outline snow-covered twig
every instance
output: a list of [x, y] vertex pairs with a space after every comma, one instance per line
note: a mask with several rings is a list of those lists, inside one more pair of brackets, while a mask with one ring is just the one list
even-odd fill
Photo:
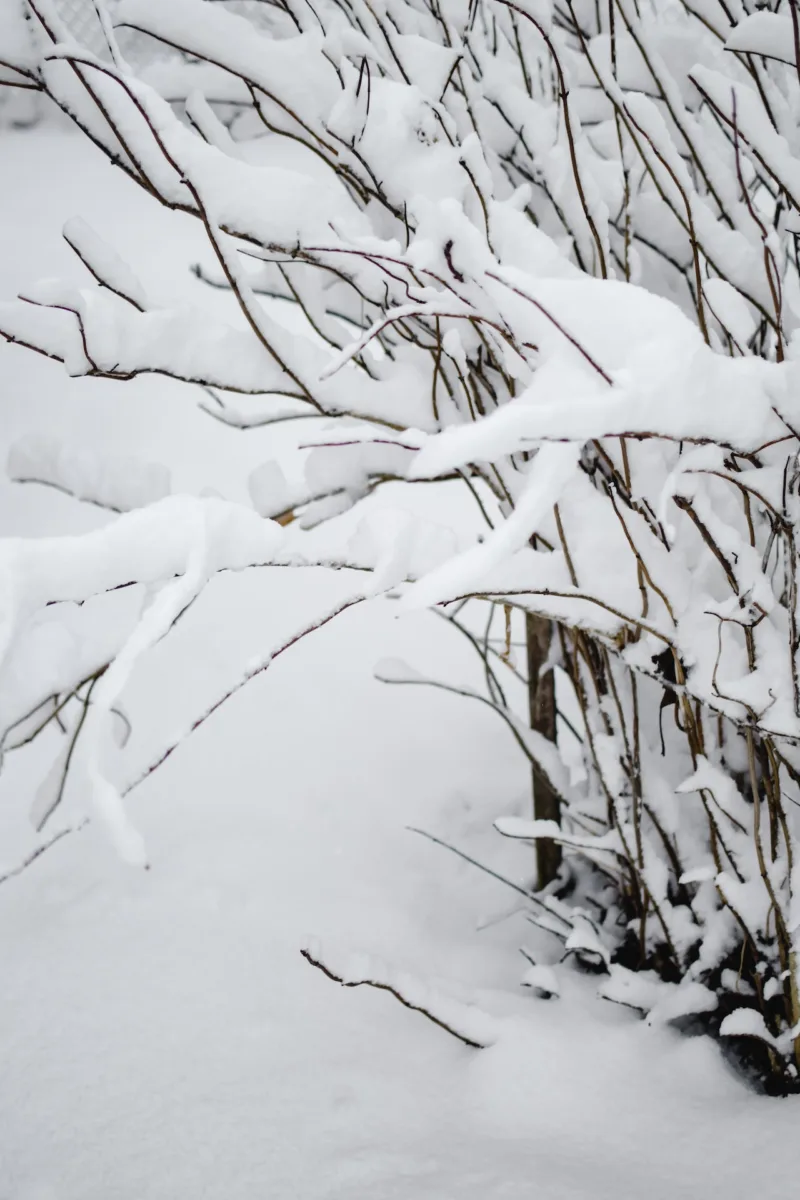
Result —
[[435, 1025], [471, 1048], [485, 1048], [494, 1044], [498, 1035], [497, 1022], [485, 1013], [446, 996], [405, 972], [397, 972], [389, 969], [373, 958], [362, 962], [363, 956], [359, 956], [340, 974], [327, 962], [320, 946], [314, 942], [300, 951], [303, 958], [332, 981], [349, 988], [364, 986], [387, 992], [405, 1007], [422, 1015]]

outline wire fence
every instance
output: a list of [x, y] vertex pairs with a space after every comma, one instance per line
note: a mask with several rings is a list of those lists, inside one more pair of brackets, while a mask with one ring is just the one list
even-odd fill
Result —
[[[98, 56], [108, 58], [109, 53], [96, 5], [94, 0], [55, 0], [55, 7], [74, 38]], [[137, 67], [167, 56], [169, 52], [152, 39], [128, 30], [120, 30], [119, 35], [121, 49], [132, 66]], [[268, 24], [270, 5], [263, 0], [218, 0], [226, 10], [245, 16], [256, 26]], [[119, 0], [104, 0], [104, 5], [113, 23], [114, 16]], [[165, 5], [170, 0], [162, 0]]]
[[[102, 3], [113, 25], [120, 0], [53, 0], [54, 6], [68, 33], [88, 51], [100, 58], [109, 61], [111, 56], [98, 11], [98, 3]], [[147, 78], [147, 68], [172, 57], [175, 52], [152, 37], [127, 28], [118, 28], [116, 32], [119, 47], [126, 62], [134, 72]], [[41, 117], [43, 111], [39, 96], [34, 93], [0, 87], [0, 128], [26, 128], [36, 124]], [[254, 27], [266, 28], [270, 26], [275, 0], [215, 0], [226, 11], [247, 17]], [[160, 0], [165, 6], [171, 0]], [[0, 0], [1, 7], [8, 0]]]
[[[102, 59], [110, 59], [110, 52], [94, 0], [55, 0], [55, 7], [71, 35], [85, 48]], [[126, 59], [132, 67], [137, 68], [164, 57], [169, 52], [152, 39], [129, 30], [119, 30], [119, 42]], [[105, 8], [112, 22], [119, 0], [105, 0]]]
[[[89, 50], [98, 55], [106, 56], [108, 53], [98, 13], [92, 0], [55, 0], [55, 7], [73, 37]], [[112, 0], [111, 9], [115, 6]]]

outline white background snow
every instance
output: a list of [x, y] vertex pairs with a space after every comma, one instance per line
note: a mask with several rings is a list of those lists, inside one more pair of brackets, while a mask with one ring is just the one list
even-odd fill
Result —
[[[512, 812], [527, 817], [527, 767], [501, 723], [477, 706], [437, 691], [384, 687], [371, 678], [376, 661], [403, 658], [430, 675], [475, 682], [456, 635], [422, 611], [397, 618], [389, 601], [351, 611], [294, 650], [229, 703], [129, 801], [149, 851], [149, 872], [123, 865], [96, 827], [66, 838], [27, 871], [0, 886], [0, 1191], [1, 1200], [245, 1200], [275, 1198], [627, 1200], [791, 1195], [800, 1167], [800, 1101], [757, 1098], [734, 1076], [711, 1041], [648, 1027], [623, 1007], [595, 999], [596, 981], [564, 970], [560, 1000], [539, 1001], [518, 986], [525, 966], [516, 949], [531, 936], [518, 915], [478, 931], [477, 925], [512, 906], [514, 894], [404, 828], [420, 824], [525, 882], [531, 850], [498, 838], [491, 821]], [[200, 414], [192, 390], [156, 377], [125, 385], [66, 379], [61, 368], [14, 347], [0, 348], [1, 456], [22, 436], [49, 433], [76, 449], [167, 465], [175, 492], [215, 490], [246, 503], [248, 475], [288, 434], [229, 431]], [[0, 136], [0, 293], [7, 299], [39, 277], [82, 270], [59, 236], [64, 220], [79, 214], [123, 253], [154, 296], [196, 287], [185, 266], [206, 253], [193, 222], [159, 210], [74, 134], [52, 127]], [[138, 666], [124, 697], [144, 763], [150, 746], [238, 674], [253, 654], [349, 591], [345, 577], [278, 570], [217, 578], [174, 634]], [[498, 1045], [471, 1051], [380, 992], [342, 989], [311, 969], [298, 953], [308, 933], [334, 948], [372, 952], [502, 1019]], [[108, 515], [47, 488], [0, 481], [0, 535], [52, 535], [100, 527]], [[35, 844], [27, 813], [44, 765], [40, 745], [9, 757], [0, 782], [0, 866], [13, 866]]]

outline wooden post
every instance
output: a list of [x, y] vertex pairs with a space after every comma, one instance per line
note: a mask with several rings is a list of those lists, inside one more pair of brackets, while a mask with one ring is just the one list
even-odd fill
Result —
[[[526, 613], [526, 631], [530, 727], [552, 742], [556, 742], [556, 720], [555, 677], [552, 669], [542, 672], [548, 658], [552, 634], [552, 624], [548, 619]], [[560, 820], [560, 800], [547, 779], [534, 765], [532, 771], [533, 807], [535, 819]], [[538, 888], [544, 887], [556, 877], [562, 860], [562, 847], [550, 839], [537, 839], [536, 846]]]

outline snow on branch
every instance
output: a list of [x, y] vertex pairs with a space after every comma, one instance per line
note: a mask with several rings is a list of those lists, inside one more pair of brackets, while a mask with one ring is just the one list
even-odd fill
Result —
[[9, 452], [7, 471], [9, 478], [17, 482], [37, 483], [51, 487], [75, 498], [118, 513], [145, 506], [165, 498], [172, 491], [168, 469], [158, 464], [141, 463], [126, 457], [101, 456], [90, 449], [66, 445], [50, 434], [31, 434], [14, 443]]
[[472, 1048], [485, 1048], [495, 1044], [499, 1035], [499, 1024], [495, 1019], [473, 1006], [465, 1004], [445, 995], [437, 989], [406, 972], [392, 969], [376, 958], [364, 955], [356, 955], [342, 961], [328, 958], [317, 940], [313, 939], [300, 952], [304, 959], [331, 980], [347, 988], [365, 986], [388, 992], [405, 1007], [421, 1014], [438, 1027]]

